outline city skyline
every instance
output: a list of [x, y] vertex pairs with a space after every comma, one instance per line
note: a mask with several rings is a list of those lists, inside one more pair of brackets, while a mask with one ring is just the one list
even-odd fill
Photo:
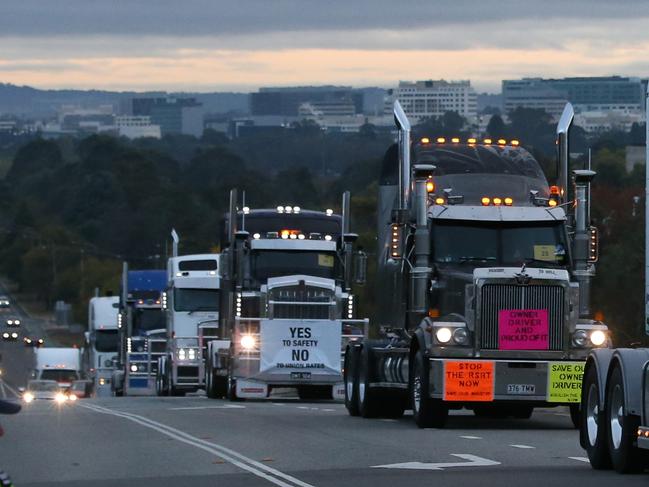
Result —
[[545, 2], [541, 5], [528, 1], [473, 2], [469, 1], [410, 2], [404, 6], [382, 1], [326, 2], [280, 0], [273, 2], [245, 1], [236, 3], [195, 0], [179, 5], [175, 2], [118, 1], [109, 3], [77, 0], [64, 0], [45, 6], [36, 0], [4, 2], [0, 9], [0, 39], [4, 44], [0, 59], [0, 82], [44, 88], [105, 89], [109, 90], [226, 91], [251, 92], [262, 86], [336, 85], [395, 87], [400, 80], [441, 79], [453, 80], [470, 79], [477, 92], [500, 92], [501, 80], [528, 77], [604, 76], [613, 75], [646, 77], [649, 72], [649, 33], [645, 28], [649, 20], [649, 3], [631, 0], [620, 6], [601, 1]]

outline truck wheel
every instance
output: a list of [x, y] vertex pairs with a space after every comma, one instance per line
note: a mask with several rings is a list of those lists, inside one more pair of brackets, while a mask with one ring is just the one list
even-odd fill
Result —
[[372, 362], [371, 345], [367, 342], [361, 349], [358, 365], [358, 398], [359, 414], [364, 418], [372, 418], [378, 416], [380, 405], [380, 399], [376, 389], [371, 388], [370, 373]]
[[344, 362], [344, 372], [343, 376], [345, 388], [345, 406], [351, 416], [358, 416], [360, 413], [358, 399], [358, 363], [359, 355], [358, 350], [354, 347], [348, 347], [345, 353]]
[[238, 402], [244, 400], [238, 397], [236, 393], [236, 379], [232, 375], [231, 371], [229, 371], [227, 379], [226, 388], [227, 393], [226, 394], [228, 400], [232, 402]]
[[592, 468], [598, 470], [611, 468], [611, 460], [607, 443], [607, 422], [604, 414], [599, 405], [600, 387], [595, 366], [590, 366], [583, 379], [582, 401], [581, 405], [580, 426], [580, 432], [582, 444], [586, 451]]
[[215, 382], [214, 373], [211, 365], [211, 361], [207, 359], [206, 368], [205, 378], [206, 390], [206, 394], [208, 398], [214, 399], [218, 398], [215, 388]]
[[428, 428], [433, 427], [440, 428], [445, 425], [448, 415], [448, 408], [441, 399], [433, 399], [429, 397], [429, 367], [425, 360], [422, 349], [416, 352], [411, 377], [410, 396], [414, 419], [419, 428]]
[[634, 445], [637, 428], [640, 422], [637, 416], [627, 414], [625, 400], [624, 382], [620, 366], [615, 366], [610, 376], [606, 396], [606, 415], [608, 422], [608, 444], [613, 468], [620, 473], [631, 473], [641, 471], [645, 464], [645, 454]]

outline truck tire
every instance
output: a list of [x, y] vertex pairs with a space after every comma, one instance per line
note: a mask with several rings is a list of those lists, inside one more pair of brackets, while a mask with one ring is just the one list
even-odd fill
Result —
[[354, 347], [348, 347], [346, 350], [344, 360], [344, 371], [343, 376], [345, 388], [345, 406], [350, 416], [359, 416], [358, 387], [358, 371], [359, 351]]
[[422, 349], [416, 351], [411, 377], [411, 383], [409, 388], [411, 404], [415, 421], [419, 428], [430, 428], [432, 427], [441, 428], [445, 425], [448, 415], [448, 407], [442, 400], [429, 398], [429, 370]]
[[229, 369], [228, 373], [226, 385], [226, 396], [229, 401], [234, 402], [240, 402], [244, 400], [243, 398], [239, 398], [236, 393], [236, 379], [232, 375], [232, 371]]
[[211, 360], [207, 359], [206, 363], [205, 382], [206, 394], [208, 398], [215, 399], [221, 397], [217, 393], [216, 387], [216, 383], [213, 368], [212, 370]]
[[298, 395], [301, 400], [329, 400], [333, 399], [333, 390], [332, 386], [327, 386], [318, 385], [314, 386], [298, 386], [297, 389]]
[[583, 379], [582, 402], [580, 420], [580, 434], [583, 440], [582, 446], [584, 446], [592, 468], [598, 470], [611, 469], [611, 460], [608, 448], [607, 439], [607, 422], [605, 416], [599, 405], [600, 387], [596, 367], [590, 366]]
[[609, 377], [606, 394], [606, 416], [608, 424], [607, 433], [608, 446], [613, 467], [618, 473], [633, 473], [641, 471], [647, 462], [645, 453], [634, 445], [635, 441], [637, 428], [640, 424], [639, 417], [627, 414], [625, 400], [625, 386], [621, 368], [616, 364]]
[[581, 412], [580, 405], [581, 404], [570, 404], [569, 407], [569, 412], [572, 424], [575, 429], [579, 429], [580, 425]]
[[372, 356], [370, 343], [366, 343], [362, 348], [359, 355], [358, 366], [358, 399], [359, 415], [365, 418], [369, 418], [378, 417], [380, 410], [380, 398], [377, 390], [370, 387], [371, 379]]

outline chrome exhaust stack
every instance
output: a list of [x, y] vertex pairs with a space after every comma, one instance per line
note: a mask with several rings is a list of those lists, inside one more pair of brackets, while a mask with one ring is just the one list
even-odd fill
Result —
[[557, 182], [560, 192], [560, 200], [562, 204], [568, 202], [568, 182], [569, 160], [569, 142], [568, 133], [574, 118], [574, 110], [571, 103], [567, 103], [564, 108], [563, 112], [557, 126], [556, 132], [557, 154]]
[[178, 254], [179, 236], [175, 229], [172, 229], [171, 233], [172, 241], [173, 241], [172, 248], [172, 256], [177, 258]]
[[410, 150], [410, 142], [411, 124], [407, 117], [398, 100], [395, 100], [393, 110], [395, 123], [398, 129], [399, 159], [399, 212], [403, 215], [408, 211], [410, 204], [411, 183]]

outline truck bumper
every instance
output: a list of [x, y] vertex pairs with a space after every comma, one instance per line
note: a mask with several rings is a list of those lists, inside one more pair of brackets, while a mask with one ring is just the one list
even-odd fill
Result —
[[430, 394], [432, 398], [461, 403], [504, 401], [521, 401], [557, 404], [579, 403], [585, 362], [577, 361], [509, 360], [461, 359], [457, 360], [430, 358]]
[[204, 377], [205, 373], [204, 368], [204, 362], [199, 360], [200, 361], [192, 361], [182, 362], [174, 361], [172, 364], [172, 381], [175, 388], [178, 389], [195, 390], [204, 386]]

